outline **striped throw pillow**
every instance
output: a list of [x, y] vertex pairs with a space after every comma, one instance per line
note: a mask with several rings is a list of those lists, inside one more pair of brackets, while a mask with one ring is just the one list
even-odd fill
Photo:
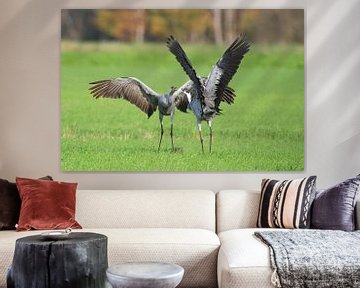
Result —
[[261, 186], [261, 195], [257, 223], [257, 227], [270, 228], [308, 228], [310, 223], [310, 207], [315, 195], [316, 176], [311, 176], [302, 179], [286, 180], [282, 181], [267, 179], [263, 179]]

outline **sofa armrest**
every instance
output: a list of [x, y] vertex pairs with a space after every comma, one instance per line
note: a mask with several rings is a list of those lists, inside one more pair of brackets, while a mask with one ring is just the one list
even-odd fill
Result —
[[358, 199], [356, 203], [355, 210], [355, 228], [356, 230], [360, 230], [360, 199]]

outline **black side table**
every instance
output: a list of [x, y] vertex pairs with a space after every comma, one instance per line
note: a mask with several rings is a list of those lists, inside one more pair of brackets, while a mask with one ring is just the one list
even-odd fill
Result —
[[7, 277], [7, 288], [96, 288], [105, 287], [106, 283], [106, 270], [108, 266], [107, 253], [107, 237], [101, 234], [84, 232], [72, 232], [66, 239], [58, 240], [49, 240], [45, 239], [40, 235], [30, 236], [17, 239], [13, 261]]

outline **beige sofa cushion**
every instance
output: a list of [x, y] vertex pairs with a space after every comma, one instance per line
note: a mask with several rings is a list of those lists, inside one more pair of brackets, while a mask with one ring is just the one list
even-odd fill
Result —
[[[216, 270], [218, 251], [220, 244], [218, 237], [214, 232], [202, 229], [185, 229], [163, 228], [158, 229], [144, 228], [136, 229], [84, 229], [80, 231], [100, 233], [108, 236], [108, 255], [109, 265], [125, 262], [144, 261], [161, 261], [175, 263], [184, 267], [185, 271], [184, 278], [179, 287], [216, 287], [217, 280], [216, 275]], [[18, 238], [41, 233], [42, 231], [17, 232], [13, 231], [1, 231], [0, 236], [0, 288], [6, 287], [6, 276], [7, 270], [11, 263], [15, 246], [15, 240]]]
[[263, 228], [254, 228], [252, 229], [239, 229], [226, 231], [219, 234], [221, 245], [218, 258], [218, 265], [217, 269], [218, 273], [218, 282], [219, 288], [236, 288], [240, 287], [255, 288], [259, 287], [266, 288], [274, 287], [271, 283], [271, 278], [272, 270], [270, 266], [270, 256], [269, 249], [266, 245], [253, 235], [255, 231], [260, 231], [265, 229]]
[[224, 190], [216, 193], [217, 219], [217, 233], [219, 233], [227, 230], [243, 228], [255, 228], [256, 226], [260, 197], [260, 191], [236, 190]]
[[76, 196], [77, 197], [76, 216], [77, 221], [85, 228], [197, 228], [215, 231], [215, 196], [214, 192], [207, 190], [78, 190]]
[[216, 275], [217, 258], [220, 242], [216, 234], [208, 230], [194, 229], [174, 229], [164, 228], [158, 229], [145, 228], [141, 229], [122, 229], [121, 234], [115, 231], [107, 230], [105, 234], [109, 237], [109, 266], [115, 263], [141, 261], [160, 261], [176, 263], [185, 269], [184, 277], [179, 287], [216, 287], [217, 280]]

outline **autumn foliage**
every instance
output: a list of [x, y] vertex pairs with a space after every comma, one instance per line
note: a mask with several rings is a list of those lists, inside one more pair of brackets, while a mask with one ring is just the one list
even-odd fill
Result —
[[304, 11], [300, 9], [120, 9], [100, 10], [68, 9], [62, 11], [62, 37], [66, 39], [85, 40], [114, 39], [129, 42], [162, 41], [171, 33], [183, 41], [194, 42], [212, 42], [219, 43], [231, 41], [237, 34], [245, 32], [253, 41], [270, 43], [302, 43], [304, 35]]

